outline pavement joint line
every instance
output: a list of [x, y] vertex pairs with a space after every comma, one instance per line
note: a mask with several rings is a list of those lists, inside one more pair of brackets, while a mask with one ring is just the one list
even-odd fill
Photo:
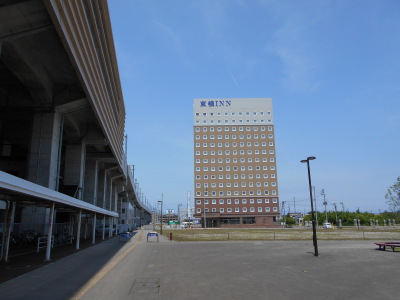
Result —
[[123, 259], [139, 244], [142, 240], [143, 231], [141, 231], [137, 241], [117, 257], [107, 264], [93, 277], [69, 299], [74, 300], [78, 300], [80, 299], [92, 288], [109, 272]]

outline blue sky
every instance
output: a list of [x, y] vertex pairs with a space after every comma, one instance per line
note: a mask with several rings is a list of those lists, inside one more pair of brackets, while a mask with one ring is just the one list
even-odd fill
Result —
[[153, 206], [164, 194], [164, 208], [176, 209], [179, 202], [185, 206], [189, 190], [193, 198], [193, 98], [273, 98], [278, 178], [280, 201], [287, 201], [293, 211], [295, 198], [297, 211], [307, 212], [310, 208], [306, 165], [299, 162], [309, 156], [318, 157], [311, 164], [312, 184], [316, 187], [317, 209], [323, 210], [321, 190], [325, 190], [329, 210], [333, 210], [333, 203], [343, 203], [345, 209], [377, 212], [389, 209], [384, 198], [387, 188], [395, 182], [400, 171], [400, 0], [345, 0], [341, 1], [253, 0], [108, 0], [126, 110], [126, 133], [128, 137], [128, 162], [135, 165], [135, 171], [144, 194]]

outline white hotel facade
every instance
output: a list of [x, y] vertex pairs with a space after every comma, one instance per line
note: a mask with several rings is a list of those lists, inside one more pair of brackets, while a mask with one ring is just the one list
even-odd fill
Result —
[[279, 218], [278, 182], [277, 177], [273, 112], [271, 98], [229, 98], [225, 99], [194, 99], [194, 155], [195, 217], [201, 218], [203, 226], [205, 219], [207, 228], [214, 227], [260, 227], [275, 226]]

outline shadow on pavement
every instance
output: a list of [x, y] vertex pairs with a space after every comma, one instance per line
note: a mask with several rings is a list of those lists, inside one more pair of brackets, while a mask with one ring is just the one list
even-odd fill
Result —
[[[9, 260], [8, 262], [2, 261], [0, 263], [0, 284], [7, 281], [52, 263], [68, 256], [81, 252], [86, 249], [99, 246], [105, 243], [114, 243], [114, 240], [119, 240], [119, 236], [116, 236], [109, 239], [101, 240], [96, 238], [96, 244], [92, 244], [91, 239], [81, 239], [80, 244], [80, 249], [75, 251], [75, 243], [71, 244], [58, 245], [51, 249], [51, 261], [45, 261], [46, 249], [40, 249], [39, 253], [36, 252], [36, 248], [32, 248], [24, 249], [23, 252], [17, 251], [10, 252]], [[120, 243], [115, 243], [114, 247], [105, 253], [102, 254], [102, 257], [106, 263], [119, 249], [126, 244], [122, 242]], [[137, 232], [131, 232], [133, 237]]]

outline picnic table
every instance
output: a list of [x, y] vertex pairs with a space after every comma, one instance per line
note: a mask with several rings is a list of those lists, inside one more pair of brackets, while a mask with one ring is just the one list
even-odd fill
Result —
[[400, 247], [400, 242], [376, 242], [375, 244], [379, 246], [379, 250], [381, 250], [385, 251], [386, 249], [386, 247], [390, 247], [394, 253], [395, 249], [395, 248]]

